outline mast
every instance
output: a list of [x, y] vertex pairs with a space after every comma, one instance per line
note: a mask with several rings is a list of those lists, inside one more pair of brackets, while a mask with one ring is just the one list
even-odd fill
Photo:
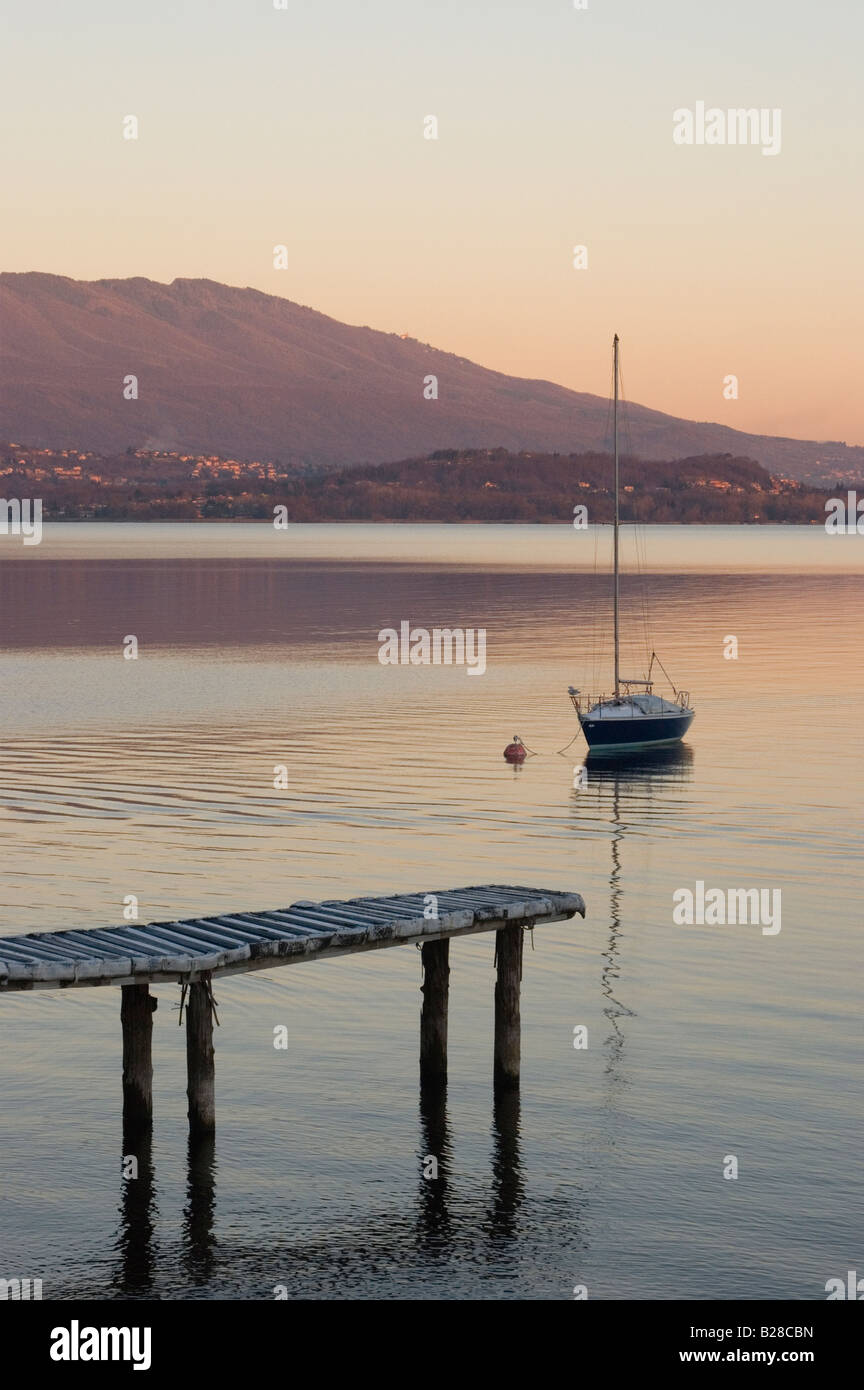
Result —
[[618, 433], [619, 371], [619, 340], [617, 332], [614, 336], [614, 538], [613, 542], [614, 556], [614, 696], [618, 698], [620, 690], [619, 669], [619, 456]]

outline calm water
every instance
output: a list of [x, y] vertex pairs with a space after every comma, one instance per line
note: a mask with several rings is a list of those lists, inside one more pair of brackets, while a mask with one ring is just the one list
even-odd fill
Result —
[[[267, 1299], [280, 1283], [296, 1298], [565, 1299], [582, 1283], [592, 1298], [824, 1299], [825, 1280], [864, 1265], [860, 1154], [862, 649], [863, 542], [810, 528], [657, 528], [649, 533], [645, 588], [655, 646], [698, 710], [686, 747], [671, 755], [588, 769], [585, 789], [573, 789], [585, 751], [578, 732], [565, 687], [600, 680], [608, 653], [608, 579], [593, 577], [595, 539], [563, 527], [193, 526], [49, 526], [39, 548], [0, 536], [0, 851], [0, 933], [117, 923], [125, 894], [138, 895], [141, 920], [286, 905], [293, 900], [507, 881], [582, 891], [588, 919], [538, 929], [524, 965], [522, 1106], [492, 1106], [492, 935], [457, 940], [451, 949], [450, 1087], [446, 1107], [421, 1113], [417, 1082], [419, 954], [411, 947], [218, 982], [216, 1145], [187, 1158], [180, 988], [156, 988], [154, 1141], [137, 1185], [121, 1181], [119, 991], [106, 989], [0, 997], [0, 1276], [42, 1277], [46, 1298], [122, 1296]], [[376, 633], [405, 619], [422, 626], [486, 627], [488, 672], [380, 666]], [[702, 879], [710, 886], [781, 888], [782, 929], [672, 925], [672, 892]], [[539, 754], [518, 770], [500, 752], [515, 731]], [[626, 588], [632, 632], [642, 634], [638, 584]], [[438, 1184], [423, 1180], [420, 1160], [432, 1152], [442, 1159]], [[273, 790], [275, 765], [289, 767], [289, 789]], [[137, 635], [139, 660], [123, 660], [122, 640]], [[277, 1024], [288, 1026], [290, 1050], [273, 1050]], [[738, 1156], [738, 1181], [723, 1180], [725, 1156]], [[588, 1026], [588, 1050], [573, 1049], [575, 1026]], [[738, 660], [722, 656], [728, 635], [739, 638]]]

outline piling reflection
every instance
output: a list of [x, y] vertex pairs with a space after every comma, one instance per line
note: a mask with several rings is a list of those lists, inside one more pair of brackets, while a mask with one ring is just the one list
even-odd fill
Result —
[[183, 1215], [184, 1264], [191, 1281], [198, 1285], [206, 1285], [209, 1281], [216, 1259], [216, 1238], [214, 1234], [216, 1155], [214, 1133], [189, 1139], [187, 1154], [187, 1200]]
[[420, 1249], [439, 1249], [450, 1244], [452, 1231], [448, 1200], [449, 1171], [452, 1151], [446, 1104], [447, 1097], [446, 1084], [421, 1084], [419, 1101], [420, 1119], [420, 1176], [417, 1229], [417, 1244]]
[[152, 1134], [124, 1130], [122, 1158], [123, 1183], [119, 1226], [115, 1242], [121, 1260], [115, 1283], [124, 1296], [142, 1296], [152, 1289], [156, 1253], [155, 1246], [155, 1230], [158, 1213], [155, 1196], [155, 1186], [152, 1153]]
[[[420, 1177], [416, 1228], [417, 1248], [425, 1252], [441, 1254], [453, 1249], [456, 1234], [449, 1204], [452, 1146], [446, 1101], [446, 1087], [425, 1085], [420, 1088]], [[495, 1096], [493, 1104], [491, 1177], [487, 1210], [481, 1224], [485, 1237], [497, 1243], [511, 1241], [518, 1233], [518, 1213], [525, 1197], [525, 1185], [520, 1149], [521, 1106], [519, 1091], [507, 1091]], [[429, 1162], [433, 1157], [437, 1166], [431, 1170]], [[433, 1170], [436, 1176], [425, 1176]]]
[[489, 1212], [490, 1234], [496, 1241], [511, 1241], [518, 1232], [518, 1214], [525, 1195], [525, 1186], [520, 1153], [520, 1131], [521, 1109], [519, 1091], [510, 1091], [495, 1095], [493, 1116], [492, 1199]]

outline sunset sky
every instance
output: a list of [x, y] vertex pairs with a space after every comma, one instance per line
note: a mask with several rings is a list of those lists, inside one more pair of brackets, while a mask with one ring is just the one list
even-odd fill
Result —
[[[269, 0], [50, 0], [6, 0], [4, 25], [3, 270], [41, 270], [81, 278], [201, 276], [282, 295], [349, 322], [405, 333], [497, 369], [606, 395], [612, 332], [622, 335], [626, 394], [633, 400], [679, 415], [766, 433], [864, 443], [864, 394], [861, 390], [862, 85], [864, 10], [858, 0], [728, 0], [720, 6], [685, 0], [591, 0], [582, 12], [569, 0], [357, 0], [290, 0], [282, 11]], [[672, 142], [673, 110], [709, 106], [781, 109], [782, 146], [773, 158], [754, 146], [679, 146]], [[123, 117], [139, 118], [138, 141], [122, 139]], [[588, 270], [572, 269], [575, 244], [588, 246]], [[722, 398], [727, 374], [739, 377], [739, 400]], [[272, 269], [276, 244], [288, 247], [289, 269]], [[438, 117], [439, 139], [424, 140], [424, 117]]]

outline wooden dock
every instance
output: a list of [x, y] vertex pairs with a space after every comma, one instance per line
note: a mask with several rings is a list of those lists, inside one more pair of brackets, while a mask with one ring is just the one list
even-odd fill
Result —
[[149, 984], [180, 983], [186, 1011], [189, 1122], [193, 1134], [212, 1132], [215, 1124], [212, 979], [224, 976], [411, 943], [421, 946], [423, 969], [420, 1058], [422, 1084], [444, 1086], [447, 1073], [447, 1017], [450, 937], [496, 931], [494, 1082], [496, 1091], [518, 1088], [520, 1056], [520, 992], [523, 930], [585, 914], [584, 902], [579, 894], [516, 886], [489, 885], [429, 893], [318, 902], [301, 901], [274, 911], [234, 913], [144, 925], [37, 933], [0, 939], [0, 992], [118, 985], [122, 991], [124, 1125], [134, 1132], [152, 1124], [152, 1018], [157, 1000], [149, 994]]

